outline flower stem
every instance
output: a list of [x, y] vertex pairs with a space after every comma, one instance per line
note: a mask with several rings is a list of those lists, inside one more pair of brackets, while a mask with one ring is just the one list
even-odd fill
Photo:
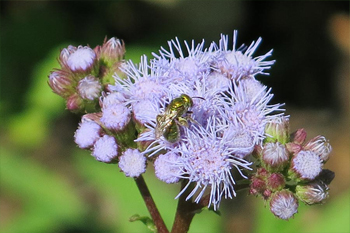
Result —
[[[203, 208], [207, 206], [208, 206], [210, 199], [210, 194], [203, 196], [199, 202], [195, 203], [190, 200], [185, 201], [187, 197], [190, 192], [191, 188], [188, 188], [180, 195], [178, 203], [177, 210], [175, 217], [174, 223], [172, 228], [171, 233], [184, 233], [188, 232], [191, 223], [195, 214], [199, 212]], [[238, 191], [239, 190], [245, 189], [249, 187], [249, 184], [241, 184], [236, 186]], [[184, 179], [181, 184], [181, 191], [187, 184], [185, 180]]]
[[141, 174], [139, 177], [135, 179], [135, 181], [140, 192], [144, 200], [144, 201], [156, 227], [157, 227], [158, 233], [169, 233], [169, 232], [157, 208], [155, 203], [143, 178]]
[[[186, 201], [186, 198], [189, 193], [188, 188], [179, 198], [178, 203], [177, 210], [173, 226], [171, 232], [172, 233], [184, 233], [188, 232], [191, 223], [193, 218], [196, 213], [196, 211], [202, 208], [202, 206], [198, 204], [194, 203], [190, 200]], [[181, 190], [185, 187], [186, 183], [186, 181], [182, 181], [181, 186]]]

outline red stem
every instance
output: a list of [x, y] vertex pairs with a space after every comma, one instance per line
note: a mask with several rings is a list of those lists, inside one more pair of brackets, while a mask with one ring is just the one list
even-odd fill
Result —
[[[186, 202], [186, 198], [189, 193], [189, 188], [187, 188], [185, 192], [179, 197], [177, 209], [173, 226], [171, 232], [172, 233], [184, 233], [188, 232], [191, 223], [193, 218], [196, 213], [196, 210], [200, 209], [204, 207], [199, 204], [191, 202], [193, 201], [191, 200], [187, 200]], [[186, 181], [182, 181], [181, 186], [181, 190], [185, 187], [186, 183]]]
[[157, 228], [158, 232], [159, 233], [169, 233], [169, 232], [159, 212], [153, 199], [145, 182], [141, 174], [139, 177], [135, 179], [135, 181], [143, 198], [149, 212]]
[[[175, 218], [171, 233], [184, 233], [188, 232], [191, 223], [195, 214], [201, 209], [208, 206], [210, 198], [210, 194], [207, 195], [201, 198], [201, 200], [197, 203], [193, 203], [192, 200], [187, 200], [186, 202], [186, 198], [190, 192], [191, 188], [187, 188], [187, 189], [179, 198], [176, 215]], [[236, 191], [249, 187], [249, 185], [245, 184], [241, 184], [243, 185], [236, 185]], [[186, 181], [182, 181], [181, 190], [185, 187], [186, 183]]]

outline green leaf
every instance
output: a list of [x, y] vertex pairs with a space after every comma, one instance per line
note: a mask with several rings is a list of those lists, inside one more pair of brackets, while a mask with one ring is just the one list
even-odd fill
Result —
[[150, 217], [146, 216], [141, 216], [137, 214], [136, 214], [132, 216], [131, 216], [129, 220], [131, 222], [140, 221], [147, 226], [148, 229], [155, 233], [157, 233], [157, 229], [153, 221]]

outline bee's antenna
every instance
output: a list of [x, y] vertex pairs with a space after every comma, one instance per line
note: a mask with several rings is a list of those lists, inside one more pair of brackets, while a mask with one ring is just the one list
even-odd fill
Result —
[[198, 98], [204, 100], [206, 99], [202, 97], [190, 97], [193, 98]]

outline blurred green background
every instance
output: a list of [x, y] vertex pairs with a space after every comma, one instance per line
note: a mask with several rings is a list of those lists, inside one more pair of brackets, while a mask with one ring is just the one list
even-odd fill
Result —
[[[124, 176], [115, 165], [108, 165], [95, 161], [88, 152], [78, 149], [73, 142], [73, 135], [79, 121], [79, 117], [65, 110], [64, 102], [52, 92], [47, 84], [47, 76], [54, 67], [58, 67], [57, 58], [61, 49], [70, 45], [89, 45], [93, 47], [102, 43], [105, 36], [123, 39], [126, 45], [126, 58], [138, 62], [141, 54], [151, 55], [152, 51], [157, 52], [161, 45], [167, 48], [167, 41], [177, 36], [180, 40], [205, 39], [208, 46], [211, 41], [218, 41], [221, 33], [232, 35], [234, 29], [238, 30], [238, 44], [249, 44], [260, 36], [264, 39], [255, 55], [261, 55], [274, 48], [273, 59], [278, 60], [270, 71], [271, 75], [258, 77], [265, 84], [273, 88], [274, 102], [286, 102], [287, 114], [291, 115], [291, 129], [306, 128], [309, 139], [321, 133], [329, 139], [334, 148], [333, 156], [325, 167], [336, 172], [336, 177], [330, 187], [330, 197], [325, 205], [307, 207], [302, 204], [296, 217], [288, 221], [278, 220], [264, 206], [263, 201], [242, 192], [232, 200], [222, 201], [220, 217], [206, 210], [195, 217], [189, 232], [349, 232], [350, 207], [349, 124], [349, 56], [350, 52], [349, 27], [349, 1], [246, 2], [230, 1], [209, 1], [145, 0], [141, 1], [32, 1], [1, 1], [1, 26], [0, 113], [0, 232], [8, 233], [133, 232], [149, 232], [140, 222], [129, 223], [128, 219], [132, 214], [149, 215], [133, 180]], [[172, 224], [176, 206], [175, 196], [179, 190], [178, 185], [167, 185], [156, 179], [150, 167], [144, 176], [168, 227]]]

